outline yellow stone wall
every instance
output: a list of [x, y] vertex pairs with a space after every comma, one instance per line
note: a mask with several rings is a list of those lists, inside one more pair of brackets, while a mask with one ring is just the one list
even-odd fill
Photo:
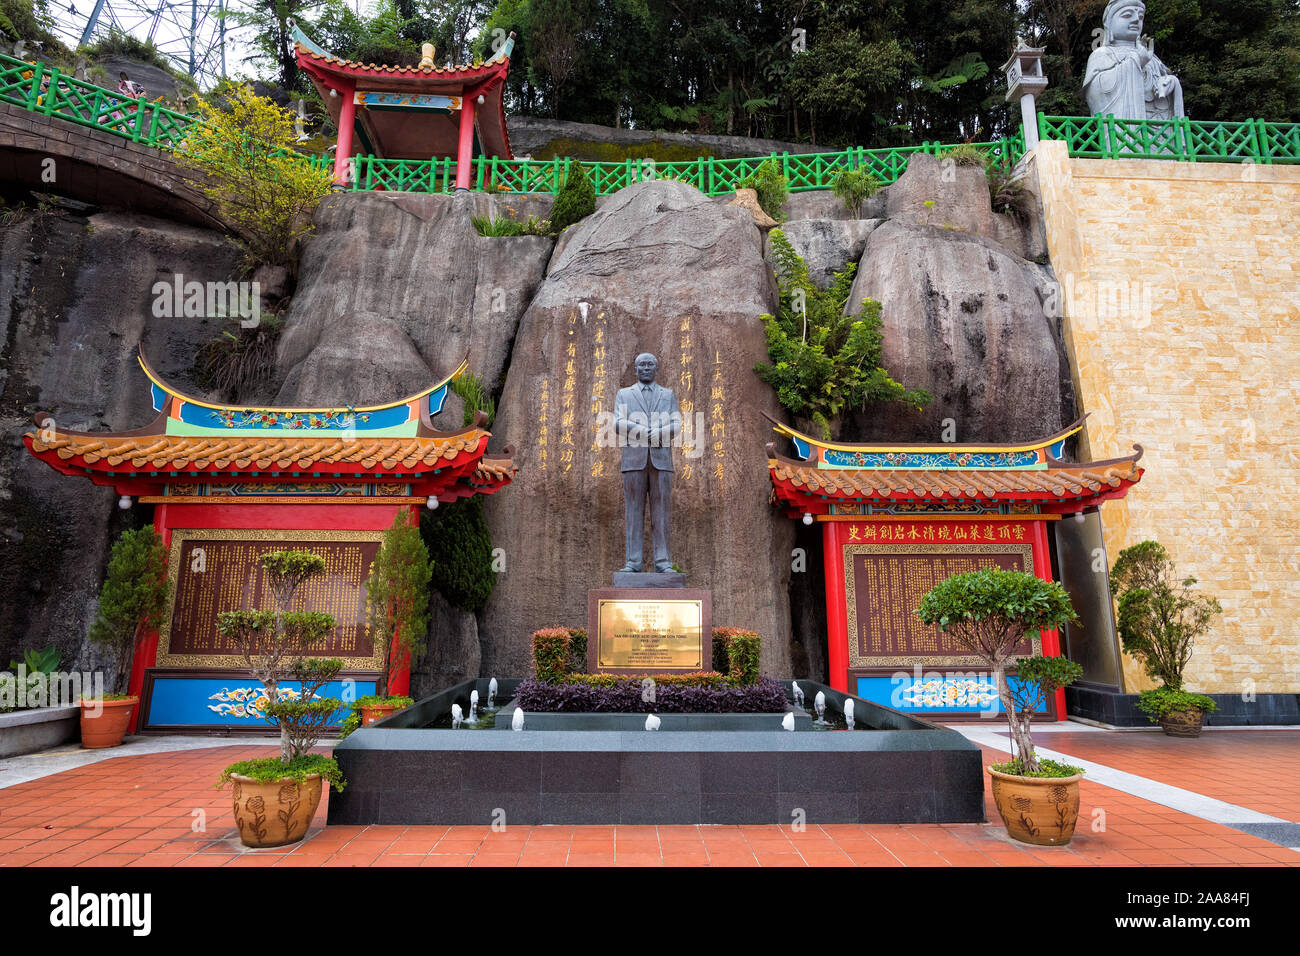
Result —
[[[1102, 517], [1111, 564], [1122, 548], [1152, 537], [1168, 548], [1181, 571], [1195, 576], [1204, 592], [1219, 598], [1225, 611], [1197, 646], [1185, 677], [1192, 691], [1237, 693], [1300, 692], [1300, 427], [1300, 167], [1069, 158], [1063, 141], [1042, 142], [1031, 159], [1044, 207], [1051, 260], [1061, 286], [1065, 328], [1081, 410], [1090, 412], [1084, 454], [1103, 459], [1127, 453], [1134, 442], [1143, 445], [1146, 475], [1125, 501], [1104, 504]], [[1152, 686], [1138, 665], [1125, 657], [1125, 678], [1130, 691]]]

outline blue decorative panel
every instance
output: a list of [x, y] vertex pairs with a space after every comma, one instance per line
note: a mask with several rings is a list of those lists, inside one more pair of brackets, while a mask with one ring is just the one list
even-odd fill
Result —
[[[219, 725], [233, 728], [264, 729], [270, 725], [263, 713], [266, 701], [263, 686], [257, 681], [239, 676], [195, 677], [171, 677], [155, 675], [145, 727]], [[349, 681], [335, 680], [322, 689], [320, 696], [342, 699], [347, 685], [352, 699], [375, 694], [375, 679]], [[290, 681], [280, 685], [282, 690], [296, 697], [301, 689], [301, 683]], [[337, 711], [329, 723], [340, 726], [346, 716], [347, 708]]]
[[444, 406], [449, 389], [449, 384], [444, 384], [430, 393], [427, 399], [428, 403], [428, 413], [429, 417], [433, 417], [441, 412]]
[[165, 404], [168, 397], [167, 392], [156, 384], [151, 383], [150, 390], [152, 406], [155, 411], [161, 411]]
[[[1003, 709], [991, 674], [970, 672], [948, 674], [926, 673], [917, 678], [915, 673], [901, 672], [890, 676], [858, 677], [856, 695], [862, 698], [903, 712], [918, 713], [981, 714], [1002, 714]], [[1014, 688], [1019, 686], [1018, 677], [1008, 677], [1009, 682]], [[1048, 712], [1044, 704], [1035, 713], [1044, 714]]]
[[825, 466], [834, 468], [893, 469], [933, 470], [988, 468], [1030, 468], [1038, 464], [1037, 451], [1005, 452], [849, 452], [827, 449], [824, 456]]

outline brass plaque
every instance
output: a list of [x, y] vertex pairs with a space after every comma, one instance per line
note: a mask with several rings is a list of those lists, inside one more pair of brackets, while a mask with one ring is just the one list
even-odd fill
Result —
[[633, 669], [646, 672], [669, 670], [695, 671], [704, 669], [702, 632], [703, 616], [702, 602], [698, 600], [658, 600], [601, 599], [598, 606], [597, 669]]

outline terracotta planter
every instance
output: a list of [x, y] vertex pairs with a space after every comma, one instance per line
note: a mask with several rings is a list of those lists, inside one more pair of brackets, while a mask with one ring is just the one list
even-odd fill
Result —
[[1176, 737], [1195, 738], [1201, 735], [1203, 725], [1204, 713], [1200, 708], [1194, 707], [1180, 710], [1172, 710], [1157, 718], [1166, 735]]
[[383, 704], [385, 705], [366, 705], [361, 707], [361, 725], [364, 726], [371, 724], [388, 716], [395, 712], [398, 708], [394, 705]]
[[137, 696], [121, 700], [82, 700], [80, 721], [82, 746], [88, 749], [99, 749], [119, 746], [122, 742], [134, 709], [138, 702]]
[[1068, 844], [1073, 837], [1080, 806], [1079, 785], [1082, 775], [1078, 774], [1069, 777], [1047, 778], [1025, 777], [1001, 773], [989, 767], [995, 804], [1009, 834], [1018, 841], [1034, 845], [1061, 846]]
[[303, 781], [288, 779], [265, 783], [232, 773], [233, 793], [233, 810], [241, 841], [246, 846], [257, 848], [282, 846], [300, 841], [305, 835], [319, 805], [322, 793], [322, 780], [319, 774], [310, 775]]

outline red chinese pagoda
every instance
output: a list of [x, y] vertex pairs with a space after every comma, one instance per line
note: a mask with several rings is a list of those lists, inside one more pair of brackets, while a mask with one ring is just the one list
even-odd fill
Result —
[[502, 98], [515, 36], [512, 32], [492, 58], [481, 64], [435, 67], [432, 45], [426, 44], [420, 66], [399, 66], [364, 64], [333, 56], [312, 42], [296, 25], [292, 29], [298, 66], [308, 75], [326, 103], [338, 131], [334, 167], [335, 183], [347, 182], [350, 157], [361, 152], [384, 158], [420, 160], [456, 157], [456, 189], [469, 189], [471, 162], [475, 155], [512, 159]]
[[[838, 689], [906, 712], [973, 716], [1000, 706], [991, 678], [973, 672], [981, 663], [951, 646], [936, 628], [923, 626], [913, 611], [933, 585], [954, 574], [992, 567], [1033, 573], [1043, 580], [1053, 580], [1047, 524], [1126, 495], [1142, 476], [1140, 445], [1130, 457], [1075, 464], [1060, 460], [1066, 440], [1083, 428], [1086, 415], [1059, 433], [1029, 444], [840, 444], [821, 441], [776, 422], [774, 430], [793, 441], [798, 460], [778, 455], [774, 443], [766, 445], [774, 503], [791, 517], [822, 524], [830, 681]], [[1060, 654], [1059, 635], [1046, 630], [1026, 643], [1022, 654]], [[1051, 713], [1064, 715], [1064, 693], [1058, 691]]]
[[[473, 426], [455, 431], [436, 430], [429, 418], [441, 411], [452, 380], [466, 372], [467, 361], [441, 382], [405, 399], [380, 405], [339, 408], [243, 408], [207, 402], [182, 393], [159, 379], [141, 354], [140, 363], [151, 384], [152, 405], [159, 415], [151, 425], [128, 433], [76, 432], [59, 429], [47, 413], [36, 415], [37, 430], [22, 439], [32, 454], [62, 473], [114, 488], [127, 508], [132, 498], [154, 506], [154, 526], [168, 550], [173, 597], [157, 634], [145, 636], [134, 657], [129, 693], [141, 695], [137, 718], [146, 730], [261, 729], [259, 688], [214, 629], [217, 612], [259, 605], [262, 582], [256, 559], [263, 551], [293, 548], [315, 551], [325, 559], [327, 572], [303, 594], [312, 609], [333, 613], [340, 626], [314, 654], [344, 659], [342, 679], [355, 681], [357, 697], [371, 692], [386, 649], [373, 646], [366, 624], [364, 582], [383, 535], [399, 514], [477, 494], [491, 494], [510, 482], [515, 470], [508, 446], [502, 458], [486, 456], [490, 436], [481, 413]], [[405, 694], [409, 686], [409, 669], [396, 662], [389, 693]]]

